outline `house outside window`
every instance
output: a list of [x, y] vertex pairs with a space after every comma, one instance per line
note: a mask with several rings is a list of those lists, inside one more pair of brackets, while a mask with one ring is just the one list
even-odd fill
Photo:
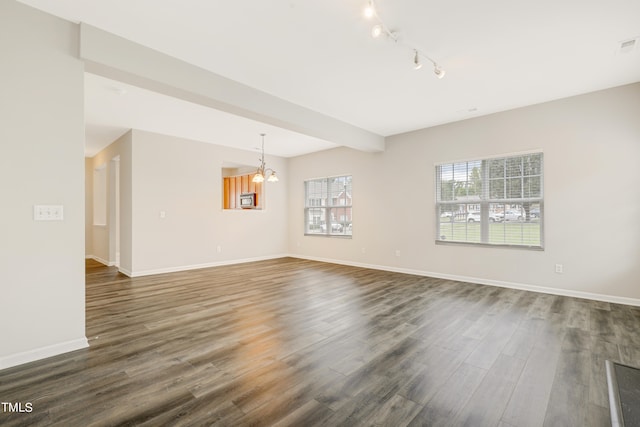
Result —
[[352, 179], [350, 175], [314, 179], [305, 181], [305, 235], [352, 236]]
[[441, 243], [449, 242], [498, 246], [512, 246], [539, 249], [543, 249], [543, 153], [537, 152], [502, 157], [447, 163], [436, 165], [436, 242]]

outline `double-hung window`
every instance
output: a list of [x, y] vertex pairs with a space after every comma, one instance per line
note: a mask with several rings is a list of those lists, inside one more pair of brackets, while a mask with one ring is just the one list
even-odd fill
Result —
[[343, 236], [352, 236], [352, 176], [336, 176], [309, 180], [305, 181], [305, 207], [304, 211], [305, 221], [305, 234], [310, 235]]
[[436, 165], [436, 241], [523, 247], [539, 249], [543, 248], [543, 153], [537, 152], [504, 157], [445, 163]]

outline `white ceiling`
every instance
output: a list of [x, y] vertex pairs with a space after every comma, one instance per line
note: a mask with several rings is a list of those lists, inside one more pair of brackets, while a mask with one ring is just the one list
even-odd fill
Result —
[[137, 129], [248, 150], [259, 150], [261, 146], [261, 133], [265, 133], [265, 152], [282, 157], [290, 157], [335, 147], [332, 143], [267, 124], [244, 118], [197, 104], [171, 97], [93, 74], [85, 73], [85, 106], [86, 140], [85, 155], [91, 157], [130, 129]]
[[[245, 0], [239, 1], [203, 0], [113, 0], [100, 2], [81, 0], [21, 0], [22, 2], [74, 22], [84, 22], [299, 105], [384, 136], [640, 81], [640, 0], [540, 0], [533, 2], [498, 0], [474, 1], [376, 0], [377, 13], [389, 29], [398, 32], [399, 42], [370, 37], [372, 23], [361, 14], [367, 0]], [[260, 132], [267, 132], [266, 152], [287, 157], [328, 148], [335, 144], [244, 119], [107, 80], [102, 77], [87, 75], [87, 143], [106, 144], [131, 127], [248, 149], [258, 146]], [[436, 79], [428, 62], [419, 71], [412, 68], [414, 47], [430, 56], [447, 71], [444, 79]], [[638, 38], [635, 48], [626, 53], [620, 50], [621, 42]], [[126, 89], [126, 95], [116, 94], [119, 87]]]

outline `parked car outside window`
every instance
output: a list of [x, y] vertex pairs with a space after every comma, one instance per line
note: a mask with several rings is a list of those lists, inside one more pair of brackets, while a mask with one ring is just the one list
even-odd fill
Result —
[[[469, 212], [467, 215], [467, 222], [479, 222], [481, 219], [481, 215], [479, 211], [475, 211], [473, 212]], [[498, 222], [502, 221], [502, 214], [498, 213], [491, 213], [490, 211], [489, 216], [489, 221], [492, 222]]]
[[522, 212], [515, 210], [506, 210], [504, 214], [504, 220], [507, 221], [521, 221], [523, 220], [523, 216]]
[[[335, 223], [331, 223], [331, 230], [334, 232], [342, 232], [343, 228], [342, 224], [333, 222]], [[326, 232], [327, 227], [326, 224], [327, 223], [322, 223], [321, 228], [323, 232]]]

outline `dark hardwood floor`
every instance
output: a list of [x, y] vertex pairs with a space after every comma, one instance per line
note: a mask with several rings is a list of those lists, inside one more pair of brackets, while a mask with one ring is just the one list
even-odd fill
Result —
[[640, 364], [640, 308], [294, 259], [282, 259], [131, 279], [91, 261], [87, 263], [86, 310], [90, 348], [0, 371], [0, 402], [32, 403], [31, 413], [0, 413], [1, 426], [180, 425], [263, 426], [271, 425], [294, 426], [610, 426], [604, 360], [609, 359], [632, 365]]

